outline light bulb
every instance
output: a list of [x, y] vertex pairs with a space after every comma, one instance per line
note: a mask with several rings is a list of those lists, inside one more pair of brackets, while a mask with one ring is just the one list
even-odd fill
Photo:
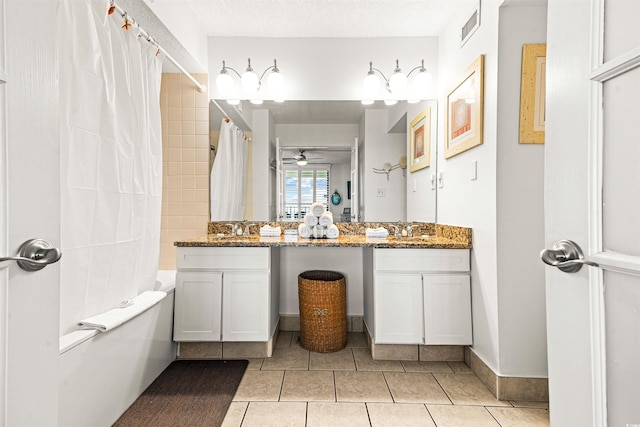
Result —
[[427, 92], [431, 86], [432, 82], [432, 77], [430, 73], [425, 70], [418, 72], [414, 79], [411, 91], [413, 96], [417, 98], [426, 99]]
[[227, 102], [229, 105], [238, 105], [240, 104], [240, 100], [238, 99], [228, 99]]
[[258, 76], [254, 73], [252, 68], [249, 66], [246, 70], [241, 77], [242, 86], [245, 93], [249, 94], [253, 94], [257, 92], [259, 87], [259, 80]]
[[377, 97], [380, 87], [381, 82], [379, 77], [374, 73], [371, 70], [364, 79], [363, 82], [363, 88], [364, 96], [368, 99], [374, 99]]
[[398, 101], [394, 99], [385, 99], [384, 101], [385, 105], [390, 106], [396, 105]]
[[282, 75], [279, 71], [272, 71], [269, 75], [267, 79], [268, 86], [270, 94], [272, 98], [282, 98], [284, 90], [284, 79]]
[[374, 104], [375, 101], [373, 100], [363, 100], [361, 101], [362, 105], [370, 105]]
[[250, 102], [255, 105], [259, 105], [263, 104], [263, 100], [261, 99], [251, 99]]
[[233, 90], [234, 84], [233, 77], [225, 70], [219, 74], [216, 79], [216, 86], [220, 96], [224, 98], [231, 94]]
[[301, 159], [296, 162], [298, 166], [303, 166], [307, 165], [308, 161], [305, 159]]
[[407, 78], [405, 74], [400, 71], [396, 71], [389, 79], [389, 83], [390, 89], [394, 97], [401, 98], [404, 94], [406, 90], [407, 84]]
[[421, 99], [408, 99], [407, 102], [409, 104], [415, 104], [421, 101], [419, 100]]

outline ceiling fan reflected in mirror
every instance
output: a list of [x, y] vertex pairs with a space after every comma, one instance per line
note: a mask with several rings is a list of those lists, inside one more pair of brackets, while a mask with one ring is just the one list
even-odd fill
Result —
[[307, 165], [309, 160], [315, 160], [322, 159], [319, 157], [308, 157], [304, 154], [305, 150], [301, 149], [300, 148], [299, 152], [299, 154], [292, 157], [287, 158], [283, 158], [283, 162], [286, 164], [292, 164], [294, 161], [298, 166], [303, 166]]

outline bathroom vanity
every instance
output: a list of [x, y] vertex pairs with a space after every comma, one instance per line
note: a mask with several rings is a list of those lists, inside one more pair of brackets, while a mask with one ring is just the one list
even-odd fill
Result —
[[430, 237], [368, 239], [358, 230], [368, 224], [345, 225], [338, 239], [300, 239], [286, 242], [284, 236], [263, 238], [257, 235], [238, 237], [220, 236], [211, 225], [207, 236], [177, 242], [177, 272], [175, 300], [174, 340], [181, 342], [264, 343], [264, 355], [270, 357], [279, 328], [281, 283], [291, 278], [280, 277], [282, 251], [302, 251], [306, 248], [324, 248], [314, 252], [314, 256], [328, 255], [332, 248], [354, 248], [361, 253], [361, 265], [352, 266], [360, 271], [364, 317], [364, 327], [372, 344], [441, 345], [472, 345], [470, 275], [471, 229], [432, 225]]

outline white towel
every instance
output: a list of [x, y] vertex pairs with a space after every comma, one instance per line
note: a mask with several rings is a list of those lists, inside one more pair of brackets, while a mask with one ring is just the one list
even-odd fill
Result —
[[260, 228], [260, 236], [265, 237], [278, 237], [282, 234], [281, 228], [280, 226], [276, 227], [272, 227], [268, 225], [266, 225]]
[[115, 328], [145, 311], [166, 297], [166, 292], [158, 291], [145, 291], [131, 300], [133, 303], [123, 308], [116, 308], [106, 312], [86, 319], [79, 322], [79, 329], [96, 329], [105, 332]]
[[310, 210], [310, 211], [314, 216], [318, 217], [323, 214], [322, 213], [326, 211], [326, 209], [325, 205], [320, 202], [316, 202], [311, 205]]
[[334, 224], [332, 224], [328, 227], [326, 235], [330, 239], [335, 239], [339, 237], [339, 231], [338, 227]]
[[388, 237], [388, 231], [385, 227], [380, 227], [375, 229], [369, 228], [367, 228], [365, 233], [367, 238], [384, 238]]
[[304, 224], [308, 227], [310, 228], [318, 224], [318, 218], [311, 213], [307, 213], [304, 218]]
[[311, 234], [311, 231], [309, 227], [307, 227], [304, 223], [300, 223], [298, 227], [298, 233], [300, 237], [305, 238], [309, 238]]
[[321, 226], [325, 226], [327, 227], [333, 224], [333, 216], [331, 212], [329, 211], [324, 211], [320, 216], [318, 220], [318, 222]]

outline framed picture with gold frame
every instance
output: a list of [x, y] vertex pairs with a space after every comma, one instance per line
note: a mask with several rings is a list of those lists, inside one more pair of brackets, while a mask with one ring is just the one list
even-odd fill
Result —
[[545, 77], [546, 71], [546, 44], [524, 44], [522, 52], [522, 64], [521, 87], [519, 134], [519, 143], [524, 144], [543, 144], [545, 139], [545, 113], [546, 81]]
[[430, 166], [431, 138], [431, 108], [428, 107], [413, 118], [410, 123], [409, 128], [409, 133], [410, 139], [409, 143], [410, 159], [410, 171], [411, 173]]
[[484, 79], [484, 55], [480, 55], [464, 72], [454, 88], [448, 94], [446, 100], [446, 121], [445, 158], [450, 158], [483, 143], [483, 101]]

